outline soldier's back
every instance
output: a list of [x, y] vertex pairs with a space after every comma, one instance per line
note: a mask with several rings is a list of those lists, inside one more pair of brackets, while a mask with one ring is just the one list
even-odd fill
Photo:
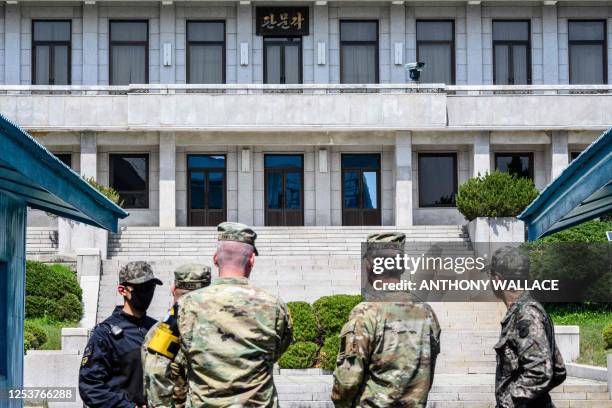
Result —
[[246, 279], [233, 279], [225, 278], [216, 280], [211, 286], [189, 293], [181, 299], [179, 309], [179, 327], [181, 334], [181, 345], [190, 371], [188, 406], [277, 406], [277, 398], [272, 377], [273, 364], [284, 350], [287, 343], [287, 314], [285, 305], [277, 298], [260, 289], [251, 286]]

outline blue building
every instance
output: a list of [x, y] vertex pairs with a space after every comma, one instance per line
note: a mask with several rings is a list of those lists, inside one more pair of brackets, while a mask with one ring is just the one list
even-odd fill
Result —
[[[117, 231], [119, 218], [125, 218], [128, 214], [105, 197], [37, 142], [23, 130], [0, 115], [0, 300], [0, 390], [20, 388], [23, 382], [23, 334], [25, 301], [26, 219], [27, 206], [63, 217], [112, 231]], [[0, 407], [21, 406], [21, 401], [0, 400]]]

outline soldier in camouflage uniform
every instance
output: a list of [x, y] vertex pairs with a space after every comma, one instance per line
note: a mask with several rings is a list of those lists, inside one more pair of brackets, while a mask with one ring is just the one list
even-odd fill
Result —
[[[428, 304], [414, 302], [405, 296], [401, 300], [395, 301], [370, 301], [362, 302], [353, 309], [347, 322], [341, 330], [341, 342], [334, 377], [332, 399], [336, 407], [399, 407], [425, 407], [433, 379], [436, 358], [439, 352], [440, 328], [435, 314]], [[372, 234], [368, 238], [368, 249], [365, 259], [367, 269], [371, 272], [371, 259], [376, 256], [392, 257], [402, 250], [406, 235], [399, 233]], [[386, 282], [399, 281], [401, 271], [391, 271], [378, 276]], [[380, 249], [379, 243], [390, 243], [395, 245]]]
[[[499, 340], [495, 346], [497, 361], [495, 395], [498, 408], [555, 408], [549, 394], [550, 390], [559, 385], [565, 380], [566, 374], [564, 363], [555, 341], [553, 323], [541, 304], [534, 300], [527, 291], [500, 291], [495, 293], [506, 305], [508, 309], [501, 323], [501, 332]], [[505, 280], [523, 280], [528, 279], [529, 259], [516, 248], [504, 247], [497, 250], [492, 257], [490, 272], [492, 279]]]
[[[149, 407], [178, 408], [184, 406], [187, 391], [186, 374], [184, 363], [184, 355], [176, 350], [178, 343], [170, 343], [170, 352], [163, 347], [159, 351], [155, 348], [158, 343], [150, 344], [153, 338], [168, 338], [168, 334], [178, 331], [176, 316], [176, 305], [180, 297], [187, 293], [211, 285], [211, 269], [207, 266], [196, 264], [188, 264], [180, 267], [174, 271], [174, 284], [170, 287], [173, 298], [173, 305], [167, 317], [162, 321], [153, 326], [146, 335], [142, 349], [142, 357], [144, 376], [144, 386], [145, 394]], [[164, 325], [165, 330], [157, 331]]]
[[224, 222], [218, 226], [218, 247], [213, 259], [219, 270], [219, 277], [209, 287], [184, 295], [179, 302], [179, 323], [181, 349], [187, 362], [188, 384], [187, 407], [278, 407], [278, 399], [272, 376], [274, 364], [290, 344], [292, 337], [292, 328], [286, 306], [282, 301], [262, 290], [251, 286], [248, 280], [257, 252], [255, 245], [256, 233], [244, 224]]

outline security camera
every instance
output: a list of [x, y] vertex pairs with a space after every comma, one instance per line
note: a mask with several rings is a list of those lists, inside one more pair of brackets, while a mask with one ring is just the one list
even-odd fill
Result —
[[409, 63], [405, 65], [405, 70], [406, 68], [409, 72], [409, 76], [412, 81], [418, 82], [420, 78], [421, 71], [423, 70], [425, 66], [425, 62], [412, 62], [414, 63]]

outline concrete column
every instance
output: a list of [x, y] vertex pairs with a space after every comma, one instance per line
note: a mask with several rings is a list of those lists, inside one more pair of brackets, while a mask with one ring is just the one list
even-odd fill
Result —
[[[390, 9], [390, 28], [391, 48], [389, 65], [390, 63], [390, 73], [391, 83], [402, 83], [406, 82], [406, 75], [404, 67], [406, 45], [405, 47], [406, 19], [405, 12], [406, 8], [403, 4], [399, 5], [391, 4]], [[397, 65], [396, 63], [396, 46], [401, 55], [401, 59]]]
[[253, 152], [251, 148], [247, 147], [238, 147], [238, 159], [239, 163], [238, 170], [238, 222], [253, 226], [254, 216], [254, 203], [253, 199], [254, 193], [254, 173]]
[[395, 137], [395, 225], [398, 227], [408, 227], [413, 224], [412, 185], [412, 140], [410, 131], [397, 131]]
[[559, 58], [558, 35], [558, 20], [557, 5], [542, 5], [543, 37], [543, 80], [544, 84], [559, 84]]
[[5, 53], [4, 57], [5, 65], [5, 84], [10, 85], [20, 85], [21, 75], [20, 57], [21, 49], [20, 43], [21, 35], [21, 25], [20, 4], [5, 4], [5, 19], [4, 21], [5, 31], [4, 35], [5, 39]]
[[476, 177], [480, 175], [484, 175], [490, 172], [490, 166], [491, 162], [490, 155], [490, 134], [487, 130], [475, 135], [473, 149], [473, 176]]
[[85, 85], [98, 85], [98, 4], [90, 4], [84, 3], [83, 6], [83, 62], [82, 83]]
[[566, 131], [552, 131], [551, 144], [551, 181], [557, 177], [568, 166], [569, 162], [568, 139], [568, 135]]
[[[175, 83], [175, 68], [176, 64], [175, 57], [176, 53], [175, 52], [176, 45], [175, 38], [175, 8], [174, 3], [168, 5], [164, 5], [163, 2], [160, 6], [160, 42], [159, 46], [160, 52], [160, 82], [163, 84], [171, 84]], [[165, 56], [166, 48], [170, 49], [170, 65], [165, 65], [164, 63], [166, 58]]]
[[[313, 8], [314, 41], [314, 59], [313, 63], [314, 67], [314, 83], [321, 84], [329, 83], [329, 22], [328, 5], [318, 5], [316, 3]], [[319, 47], [323, 48], [324, 62], [323, 64], [319, 64]]]
[[97, 178], [97, 135], [93, 132], [82, 132], [80, 139], [81, 156], [80, 159], [80, 174], [85, 177], [92, 177]]
[[160, 134], [159, 151], [160, 149], [159, 164], [159, 227], [176, 227], [176, 137], [174, 132], [166, 132], [162, 131]]
[[[253, 43], [252, 39], [253, 33], [253, 16], [251, 3], [247, 5], [239, 4], [237, 6], [237, 65], [237, 83], [253, 83], [253, 63], [252, 59], [253, 55], [252, 50]], [[246, 44], [248, 64], [243, 64], [242, 57], [243, 44]]]
[[329, 149], [320, 149], [315, 151], [315, 196], [316, 216], [315, 225], [320, 226], [328, 226], [332, 225], [331, 216], [331, 195], [332, 191], [331, 184], [331, 154]]
[[468, 76], [467, 81], [469, 85], [481, 85], [483, 82], [483, 69], [482, 46], [482, 18], [481, 5], [469, 5], [468, 3], [466, 13], [467, 41], [467, 71]]

